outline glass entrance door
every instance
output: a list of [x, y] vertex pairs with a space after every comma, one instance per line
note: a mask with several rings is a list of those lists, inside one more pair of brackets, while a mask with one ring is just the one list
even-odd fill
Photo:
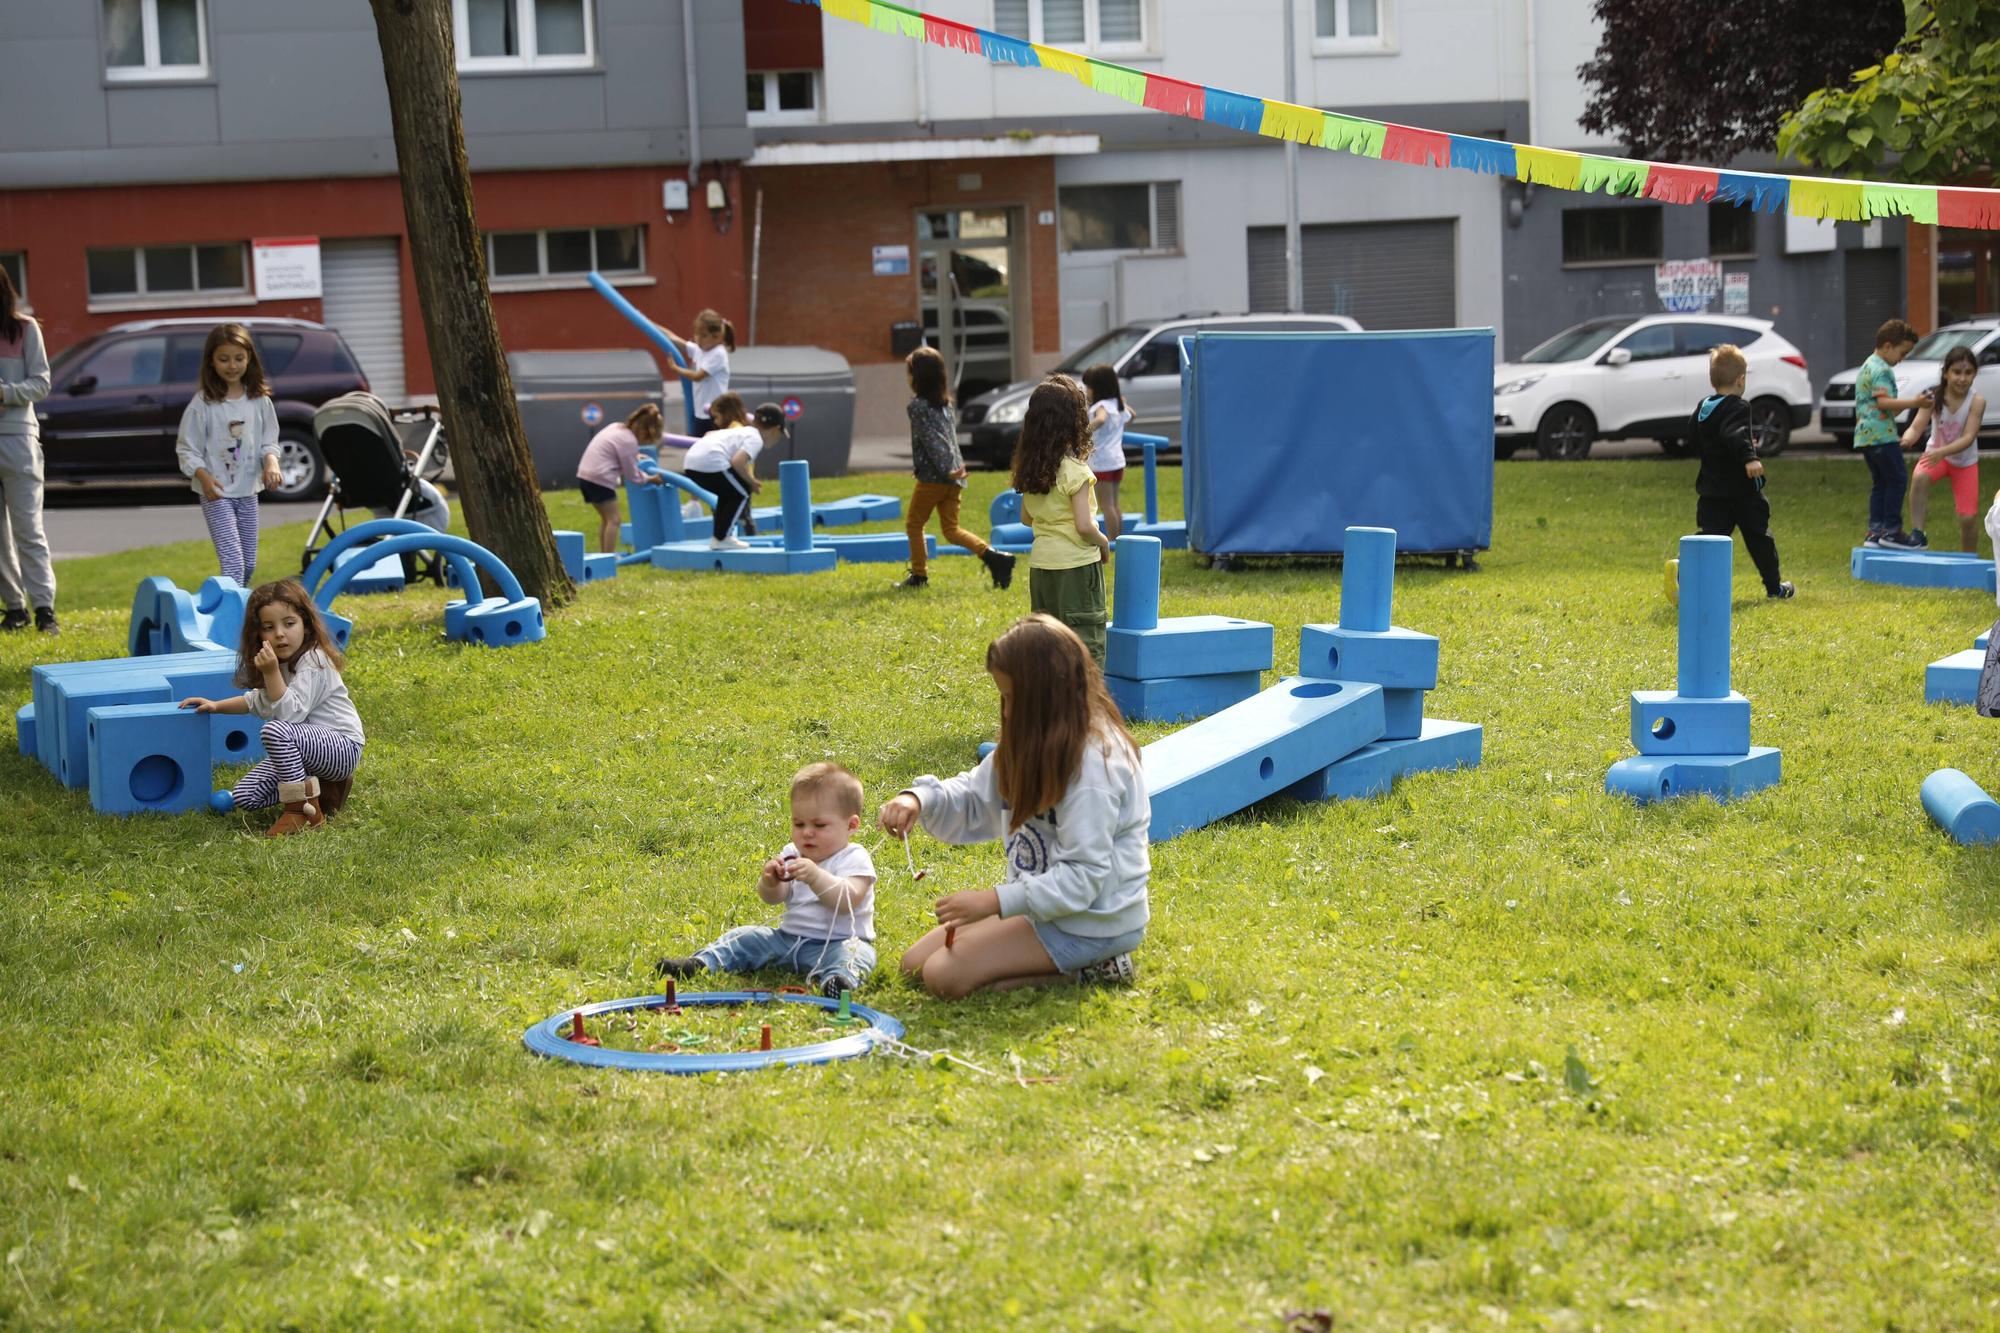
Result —
[[924, 340], [942, 354], [958, 402], [1014, 380], [1013, 332], [1015, 320], [1011, 210], [989, 209], [922, 213], [918, 215], [920, 310]]

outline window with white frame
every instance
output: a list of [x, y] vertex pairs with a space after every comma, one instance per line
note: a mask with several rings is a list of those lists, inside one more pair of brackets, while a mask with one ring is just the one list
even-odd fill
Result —
[[790, 70], [786, 71], [749, 71], [746, 76], [748, 119], [754, 123], [789, 123], [819, 120], [818, 70]]
[[1058, 197], [1061, 245], [1064, 251], [1112, 250], [1170, 252], [1180, 250], [1178, 181], [1149, 183], [1077, 185], [1061, 187]]
[[1383, 11], [1389, 0], [1315, 0], [1315, 43], [1322, 48], [1348, 46], [1379, 49], [1386, 42]]
[[0, 269], [5, 270], [23, 304], [27, 304], [29, 298], [26, 277], [26, 256], [24, 251], [0, 251]]
[[208, 73], [204, 0], [101, 0], [106, 78], [116, 81], [205, 77]]
[[593, 66], [595, 60], [592, 0], [453, 0], [458, 67], [463, 70], [580, 68]]
[[495, 286], [553, 279], [581, 280], [592, 270], [608, 276], [642, 274], [645, 269], [641, 226], [486, 233], [488, 276]]
[[1136, 52], [1144, 49], [1147, 41], [1146, 0], [994, 0], [994, 23], [996, 32], [1037, 43], [1100, 52]]
[[246, 244], [239, 242], [91, 249], [87, 251], [87, 288], [90, 299], [131, 300], [247, 295], [250, 289]]

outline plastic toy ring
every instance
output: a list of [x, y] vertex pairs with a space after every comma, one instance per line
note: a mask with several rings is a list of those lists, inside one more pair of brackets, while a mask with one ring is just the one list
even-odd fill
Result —
[[[523, 1032], [523, 1043], [536, 1054], [593, 1067], [676, 1074], [757, 1070], [785, 1065], [819, 1064], [866, 1055], [881, 1041], [901, 1039], [905, 1026], [893, 1016], [850, 1002], [850, 1012], [869, 1026], [832, 1039], [803, 1046], [736, 1052], [677, 1053], [629, 1051], [579, 1044], [567, 1034], [579, 1015], [585, 1018], [636, 1009], [658, 1009], [666, 997], [656, 994], [567, 1007]], [[824, 996], [766, 991], [683, 992], [677, 997], [680, 1007], [724, 1007], [766, 1003], [808, 1004], [837, 1015], [840, 1003]]]

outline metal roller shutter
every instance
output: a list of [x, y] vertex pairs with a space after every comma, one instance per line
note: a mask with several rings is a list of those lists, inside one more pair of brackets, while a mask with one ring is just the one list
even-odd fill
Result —
[[373, 392], [394, 407], [406, 401], [399, 244], [394, 238], [382, 240], [326, 242], [322, 249], [323, 321], [340, 332], [358, 360]]
[[[1321, 224], [1301, 227], [1304, 313], [1348, 315], [1369, 329], [1439, 328], [1456, 325], [1455, 219], [1387, 223]], [[1249, 293], [1252, 312], [1284, 311], [1286, 284], [1283, 227], [1248, 228]]]
[[1901, 250], [1849, 250], [1845, 252], [1846, 284], [1844, 308], [1846, 361], [1857, 365], [1873, 353], [1875, 333], [1882, 323], [1901, 314], [1904, 259]]

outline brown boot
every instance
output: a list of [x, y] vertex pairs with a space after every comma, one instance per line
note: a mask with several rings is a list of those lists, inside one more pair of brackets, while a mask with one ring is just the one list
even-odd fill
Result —
[[320, 785], [320, 797], [317, 803], [322, 814], [329, 817], [342, 808], [350, 794], [354, 775], [341, 779], [322, 779]]
[[285, 810], [266, 833], [269, 838], [282, 837], [321, 826], [326, 821], [317, 804], [320, 790], [317, 778], [309, 776], [300, 782], [280, 782], [278, 794]]

